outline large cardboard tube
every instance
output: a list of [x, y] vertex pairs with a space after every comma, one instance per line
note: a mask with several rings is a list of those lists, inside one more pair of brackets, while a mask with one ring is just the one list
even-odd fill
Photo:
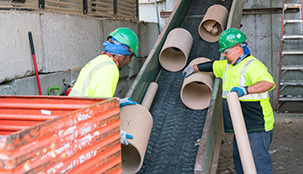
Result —
[[[209, 106], [212, 94], [213, 88], [213, 86], [214, 76], [212, 72], [195, 72], [195, 73], [188, 77], [184, 79], [184, 81], [181, 90], [180, 96], [183, 103], [188, 107], [194, 110], [201, 110], [206, 108]], [[192, 65], [210, 61], [211, 60], [206, 58], [200, 57], [202, 58], [197, 58], [192, 61], [189, 65]]]
[[198, 31], [201, 38], [208, 42], [215, 42], [219, 40], [219, 37], [222, 32], [223, 32], [226, 25], [228, 15], [228, 11], [224, 6], [216, 4], [208, 8], [199, 26]]
[[244, 173], [247, 174], [257, 174], [256, 170], [251, 148], [248, 137], [244, 120], [239, 100], [238, 96], [236, 92], [232, 92], [225, 95], [227, 96], [227, 100], [230, 113], [235, 134], [236, 139], [239, 151], [242, 165]]
[[153, 123], [153, 119], [149, 111], [144, 107], [138, 104], [135, 105], [130, 105], [121, 107], [120, 114], [121, 129], [127, 131], [127, 133], [133, 136], [133, 139], [128, 139], [130, 145], [122, 145], [122, 173], [129, 174], [133, 174], [139, 171], [143, 163], [144, 158]]
[[168, 35], [160, 53], [159, 58], [159, 62], [163, 68], [169, 71], [175, 72], [180, 70], [184, 68], [187, 62], [190, 51], [192, 46], [193, 40], [192, 35], [186, 29], [180, 28], [176, 28], [172, 30], [171, 30]]
[[135, 105], [130, 105], [122, 107], [121, 106], [120, 115], [121, 129], [126, 131], [126, 132], [134, 137], [133, 139], [129, 140], [129, 145], [122, 145], [122, 173], [129, 174], [133, 174], [139, 171], [142, 166], [145, 154], [153, 123], [153, 119], [151, 113], [150, 115], [149, 109], [151, 105], [155, 95], [158, 88], [158, 83], [152, 82], [149, 87], [142, 102], [142, 105], [137, 104]]

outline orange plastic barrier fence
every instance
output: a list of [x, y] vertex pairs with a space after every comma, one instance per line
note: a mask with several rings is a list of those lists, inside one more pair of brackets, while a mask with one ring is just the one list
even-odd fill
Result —
[[120, 125], [120, 115], [119, 103], [116, 98], [110, 99], [75, 98], [71, 97], [45, 96], [0, 96], [0, 173], [105, 173], [122, 173], [121, 164], [121, 156], [120, 133], [119, 129]]

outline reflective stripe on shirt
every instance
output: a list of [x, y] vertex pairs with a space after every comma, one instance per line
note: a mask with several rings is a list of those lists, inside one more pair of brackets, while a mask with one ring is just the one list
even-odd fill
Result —
[[253, 59], [251, 60], [249, 60], [244, 66], [241, 71], [240, 82], [239, 83], [240, 87], [244, 87], [245, 85], [245, 74], [247, 70], [248, 65], [253, 61], [255, 61]]
[[[239, 98], [239, 99], [248, 100], [252, 100], [265, 99], [269, 97], [269, 96], [268, 92], [263, 92], [265, 93], [261, 93], [251, 94], [245, 95]], [[242, 69], [240, 75], [240, 80], [239, 85], [240, 87], [244, 87], [245, 85], [245, 81], [246, 81], [245, 77], [245, 73], [247, 72], [248, 65], [255, 60], [252, 59], [247, 62]], [[225, 68], [225, 72], [223, 76], [223, 85], [225, 80], [225, 75], [230, 66], [230, 64], [227, 64]], [[226, 95], [231, 92], [230, 91], [226, 91], [222, 90], [222, 97], [226, 98]]]
[[84, 97], [88, 97], [86, 93], [86, 91], [88, 88], [91, 82], [92, 78], [91, 78], [93, 75], [95, 73], [100, 69], [107, 65], [114, 65], [116, 64], [112, 61], [103, 61], [101, 62], [95, 66], [93, 68], [87, 75], [85, 78], [84, 83], [83, 81], [82, 91], [76, 90], [78, 89], [73, 88], [70, 94], [70, 96]]
[[83, 84], [82, 91], [82, 92], [80, 93], [85, 94], [86, 90], [90, 84], [91, 82], [91, 78], [94, 73], [103, 67], [107, 65], [114, 64], [116, 64], [112, 61], [104, 61], [106, 62], [101, 62], [93, 68], [87, 76]]

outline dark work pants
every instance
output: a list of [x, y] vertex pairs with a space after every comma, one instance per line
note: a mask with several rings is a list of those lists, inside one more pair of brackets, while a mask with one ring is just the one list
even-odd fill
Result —
[[[273, 130], [266, 132], [258, 132], [248, 133], [248, 137], [250, 142], [252, 152], [256, 168], [257, 174], [272, 174], [273, 172], [272, 167], [272, 163], [271, 158], [269, 153], [269, 149], [270, 143], [271, 145]], [[233, 144], [233, 157], [234, 163], [237, 173], [238, 174], [244, 174], [239, 153], [236, 140], [234, 135]]]

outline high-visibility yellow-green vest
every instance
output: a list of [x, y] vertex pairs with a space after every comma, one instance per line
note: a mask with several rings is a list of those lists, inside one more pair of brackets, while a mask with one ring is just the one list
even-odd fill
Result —
[[[275, 84], [273, 79], [271, 75], [269, 74], [265, 65], [254, 57], [250, 55], [234, 66], [235, 65], [228, 64], [226, 60], [214, 61], [213, 66], [214, 75], [217, 77], [222, 79], [222, 103], [224, 119], [224, 126], [225, 132], [233, 132], [233, 128], [230, 116], [226, 98], [226, 94], [229, 93], [232, 88], [237, 86], [240, 87], [250, 86], [260, 81], [267, 81], [271, 83]], [[269, 95], [267, 91], [263, 93], [251, 94], [245, 95], [239, 98], [246, 126], [248, 132], [254, 132], [269, 131], [273, 129], [274, 120], [274, 116], [273, 111], [271, 105], [269, 101]]]
[[99, 55], [88, 63], [82, 68], [74, 86], [73, 87], [69, 95], [69, 96], [80, 97], [89, 97], [108, 98], [113, 97], [119, 78], [119, 70], [117, 66], [113, 60], [107, 55]]

